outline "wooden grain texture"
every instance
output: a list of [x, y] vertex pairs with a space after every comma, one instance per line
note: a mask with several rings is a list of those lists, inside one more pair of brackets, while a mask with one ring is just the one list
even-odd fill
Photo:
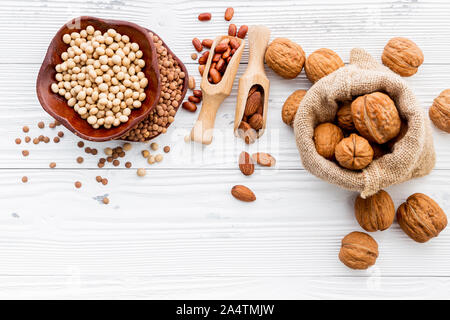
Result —
[[[236, 12], [232, 22], [238, 25], [266, 24], [271, 30], [272, 38], [287, 37], [299, 43], [307, 54], [321, 47], [333, 48], [348, 63], [350, 49], [362, 46], [378, 60], [385, 44], [392, 36], [405, 36], [414, 40], [424, 51], [425, 62], [416, 75], [408, 79], [425, 111], [434, 98], [450, 84], [449, 40], [450, 26], [450, 2], [442, 0], [432, 1], [347, 0], [340, 3], [331, 0], [315, 1], [213, 1], [172, 0], [168, 1], [128, 0], [105, 0], [73, 3], [61, 0], [36, 1], [4, 0], [0, 12], [0, 202], [0, 298], [204, 298], [213, 299], [384, 298], [450, 298], [450, 232], [444, 229], [440, 237], [425, 244], [418, 244], [409, 239], [395, 223], [389, 230], [373, 234], [380, 246], [380, 256], [376, 265], [367, 271], [349, 271], [337, 259], [341, 238], [350, 231], [361, 230], [353, 216], [354, 194], [320, 181], [302, 168], [291, 130], [281, 121], [281, 106], [293, 90], [310, 88], [304, 73], [294, 80], [283, 80], [266, 67], [271, 84], [266, 132], [258, 144], [248, 147], [233, 135], [237, 82], [217, 114], [215, 140], [209, 147], [186, 144], [182, 138], [190, 132], [197, 115], [180, 110], [168, 132], [156, 140], [160, 146], [171, 145], [171, 151], [160, 164], [148, 166], [139, 153], [149, 144], [134, 144], [126, 159], [133, 162], [133, 169], [118, 168], [96, 169], [96, 159], [75, 146], [78, 139], [62, 128], [39, 130], [37, 121], [52, 121], [39, 105], [34, 88], [36, 76], [50, 40], [61, 25], [76, 16], [87, 15], [132, 21], [157, 32], [186, 64], [190, 73], [200, 82], [197, 66], [190, 58], [193, 37], [210, 38], [226, 33], [227, 24], [223, 19], [224, 9], [232, 4]], [[430, 176], [388, 188], [397, 206], [414, 192], [427, 193], [449, 213], [450, 148], [448, 135], [433, 129], [438, 159], [436, 168]], [[277, 167], [270, 169], [258, 168], [252, 177], [244, 177], [237, 168], [238, 155], [243, 150], [272, 152], [277, 159]], [[23, 125], [31, 126], [30, 137], [45, 134], [52, 138], [60, 129], [66, 133], [60, 144], [16, 145], [13, 139], [26, 136], [20, 131]], [[256, 193], [257, 201], [251, 204], [238, 202], [229, 193], [234, 184], [246, 184]], [[202, 11], [212, 11], [213, 21], [201, 23], [195, 18]], [[238, 72], [240, 78], [247, 65], [249, 52], [246, 48]], [[136, 167], [148, 167], [148, 175], [143, 179], [136, 176]], [[86, 144], [99, 150], [120, 142]], [[105, 187], [95, 181], [97, 175], [107, 177], [110, 183]], [[99, 203], [104, 196], [111, 198], [109, 206]], [[31, 152], [26, 160], [20, 155], [24, 148]], [[80, 154], [86, 159], [82, 165], [75, 163]], [[77, 179], [83, 183], [82, 189], [74, 189]], [[23, 185], [20, 180], [25, 174], [30, 182]], [[56, 169], [48, 169], [51, 161], [58, 163]]]

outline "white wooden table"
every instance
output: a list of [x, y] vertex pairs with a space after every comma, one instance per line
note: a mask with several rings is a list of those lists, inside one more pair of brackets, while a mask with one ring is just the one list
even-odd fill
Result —
[[[341, 238], [349, 232], [361, 229], [352, 215], [355, 194], [320, 181], [302, 168], [291, 130], [281, 121], [280, 112], [283, 102], [293, 90], [310, 88], [303, 72], [296, 80], [283, 80], [267, 69], [271, 82], [268, 131], [260, 142], [248, 149], [271, 152], [279, 160], [275, 169], [258, 169], [252, 177], [244, 177], [237, 168], [237, 156], [246, 146], [232, 134], [236, 88], [220, 109], [217, 120], [218, 133], [212, 145], [203, 148], [184, 143], [183, 138], [199, 115], [180, 110], [167, 134], [156, 139], [160, 146], [170, 145], [172, 149], [163, 162], [149, 167], [147, 177], [139, 179], [133, 169], [117, 168], [97, 169], [95, 157], [84, 154], [75, 144], [80, 140], [63, 128], [66, 135], [59, 144], [15, 145], [14, 138], [24, 136], [21, 127], [29, 124], [32, 136], [43, 134], [53, 137], [57, 131], [37, 128], [37, 121], [52, 121], [39, 105], [35, 92], [36, 76], [50, 40], [61, 25], [73, 17], [87, 15], [132, 21], [156, 31], [186, 64], [199, 83], [197, 66], [190, 58], [192, 37], [209, 38], [226, 32], [227, 24], [223, 18], [225, 7], [235, 7], [234, 24], [266, 24], [272, 31], [272, 37], [287, 37], [301, 44], [307, 54], [321, 47], [333, 48], [347, 63], [351, 47], [364, 47], [379, 60], [384, 44], [393, 36], [405, 36], [414, 40], [424, 51], [425, 62], [416, 76], [408, 79], [425, 110], [430, 106], [434, 97], [450, 85], [450, 5], [448, 1], [345, 1], [341, 4], [331, 1], [170, 1], [124, 0], [75, 1], [52, 0], [32, 1], [0, 0], [0, 298], [360, 298], [450, 298], [450, 231], [446, 230], [437, 238], [426, 244], [418, 244], [409, 239], [395, 223], [388, 231], [373, 234], [380, 246], [380, 255], [376, 265], [367, 271], [351, 271], [337, 259]], [[433, 129], [438, 161], [431, 175], [389, 189], [397, 206], [414, 191], [431, 195], [449, 214], [450, 136]], [[255, 190], [258, 200], [250, 204], [238, 202], [229, 193], [234, 184], [244, 184]], [[139, 153], [149, 145], [135, 144], [126, 157], [133, 162], [134, 168], [148, 166]], [[199, 23], [195, 16], [205, 10], [213, 13], [213, 22]], [[106, 187], [94, 181], [97, 175], [108, 177], [109, 183]], [[112, 203], [103, 206], [96, 198], [108, 194]], [[99, 149], [120, 143], [86, 144]], [[245, 70], [248, 55], [246, 51], [238, 75]], [[84, 184], [78, 191], [73, 187], [76, 179]], [[31, 150], [28, 159], [21, 156], [22, 149]], [[81, 155], [86, 159], [82, 166], [74, 160]], [[31, 180], [26, 185], [20, 181], [25, 174]], [[57, 162], [57, 169], [48, 169], [51, 161]]]

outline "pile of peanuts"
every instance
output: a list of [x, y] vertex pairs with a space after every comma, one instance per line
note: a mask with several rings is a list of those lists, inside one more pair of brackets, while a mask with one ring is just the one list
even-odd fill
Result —
[[155, 35], [151, 33], [157, 52], [161, 83], [161, 95], [157, 106], [150, 113], [148, 117], [125, 134], [122, 139], [139, 142], [143, 142], [152, 139], [161, 133], [165, 133], [169, 125], [174, 121], [174, 117], [181, 102], [184, 82], [186, 75], [182, 70], [179, 64], [169, 52], [163, 44], [162, 40]]
[[128, 121], [132, 110], [141, 106], [146, 97], [144, 90], [148, 86], [148, 81], [143, 71], [145, 64], [142, 53], [137, 43], [131, 42], [129, 36], [119, 34], [115, 29], [109, 29], [105, 34], [91, 26], [87, 26], [83, 31], [64, 34], [62, 41], [70, 47], [61, 54], [62, 63], [56, 65], [55, 69], [57, 73], [55, 76], [56, 82], [51, 85], [51, 90], [67, 99], [67, 104], [72, 108], [95, 129], [102, 127], [108, 129]]

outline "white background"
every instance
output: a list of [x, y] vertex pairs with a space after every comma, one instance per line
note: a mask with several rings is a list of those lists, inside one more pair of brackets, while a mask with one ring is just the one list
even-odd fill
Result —
[[[428, 109], [434, 97], [450, 85], [450, 4], [446, 1], [330, 1], [162, 1], [130, 0], [74, 1], [52, 0], [32, 1], [0, 0], [0, 298], [302, 298], [450, 298], [450, 233], [447, 229], [437, 238], [425, 244], [418, 244], [408, 238], [395, 223], [389, 230], [372, 234], [379, 244], [380, 255], [376, 265], [367, 271], [351, 271], [337, 259], [341, 238], [351, 231], [361, 230], [353, 215], [354, 194], [318, 180], [302, 168], [291, 130], [281, 120], [280, 111], [284, 101], [295, 89], [308, 89], [310, 85], [303, 72], [296, 80], [283, 80], [266, 68], [271, 82], [268, 131], [259, 143], [249, 148], [231, 134], [237, 85], [218, 113], [217, 128], [221, 129], [212, 145], [202, 148], [185, 144], [183, 138], [199, 115], [180, 110], [168, 133], [156, 140], [161, 146], [170, 145], [172, 150], [162, 163], [151, 166], [145, 178], [137, 178], [135, 168], [148, 166], [139, 153], [149, 145], [135, 144], [127, 159], [133, 162], [134, 169], [114, 168], [97, 169], [95, 157], [83, 153], [75, 144], [80, 140], [63, 128], [66, 134], [60, 144], [16, 145], [14, 139], [23, 136], [22, 125], [30, 125], [32, 137], [44, 134], [53, 137], [57, 131], [47, 128], [41, 131], [36, 125], [41, 119], [47, 124], [52, 120], [41, 108], [35, 94], [36, 76], [50, 40], [61, 25], [76, 16], [87, 15], [131, 21], [156, 31], [186, 64], [199, 83], [197, 66], [190, 58], [192, 37], [211, 38], [227, 32], [227, 24], [223, 18], [225, 7], [235, 7], [234, 24], [266, 24], [272, 31], [272, 37], [287, 37], [299, 43], [307, 54], [321, 47], [332, 48], [348, 63], [351, 47], [365, 47], [378, 61], [386, 41], [395, 36], [405, 36], [414, 40], [424, 51], [425, 62], [416, 75], [407, 79], [415, 91], [422, 107]], [[427, 193], [449, 213], [450, 136], [433, 129], [438, 162], [431, 175], [388, 189], [397, 206], [414, 192]], [[252, 177], [244, 177], [237, 168], [237, 155], [243, 150], [272, 152], [278, 160], [276, 169], [258, 169]], [[238, 202], [229, 193], [234, 184], [245, 184], [254, 190], [258, 200], [251, 204]], [[197, 14], [212, 11], [213, 21], [204, 23], [197, 21]], [[107, 177], [110, 183], [105, 187], [95, 182], [96, 175]], [[106, 194], [112, 202], [106, 206], [94, 198]], [[237, 76], [245, 70], [248, 55], [246, 50]], [[120, 142], [87, 145], [100, 149]], [[78, 190], [73, 187], [76, 180], [82, 181], [83, 187]], [[81, 155], [86, 159], [82, 166], [74, 160]], [[26, 148], [32, 154], [23, 159], [21, 151]], [[27, 185], [19, 181], [25, 174], [30, 180]], [[48, 169], [51, 161], [57, 162], [57, 169]]]

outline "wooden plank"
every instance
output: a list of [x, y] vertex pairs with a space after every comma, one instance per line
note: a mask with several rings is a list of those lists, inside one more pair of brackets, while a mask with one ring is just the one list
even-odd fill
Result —
[[[76, 268], [86, 275], [113, 275], [124, 274], [162, 276], [245, 276], [250, 277], [263, 276], [367, 276], [369, 271], [351, 271], [341, 264], [337, 257], [342, 237], [352, 231], [361, 230], [353, 215], [354, 194], [322, 182], [303, 171], [294, 170], [276, 171], [259, 170], [253, 177], [245, 177], [237, 170], [150, 170], [145, 178], [137, 178], [135, 171], [65, 170], [50, 171], [19, 169], [15, 170], [0, 170], [1, 178], [0, 183], [2, 210], [0, 214], [0, 275], [66, 275], [68, 268]], [[387, 231], [373, 234], [380, 247], [380, 256], [376, 265], [381, 276], [450, 276], [448, 265], [450, 238], [449, 230], [444, 230], [439, 237], [425, 244], [415, 243], [405, 235], [396, 223]], [[413, 192], [422, 192], [432, 196], [448, 213], [450, 208], [447, 192], [450, 171], [439, 171], [428, 177], [409, 182], [389, 189], [397, 206]], [[234, 184], [244, 184], [253, 189], [258, 199], [253, 203], [244, 203], [231, 198], [230, 189]], [[109, 178], [109, 184], [105, 187], [95, 181], [97, 174]], [[19, 183], [21, 175], [27, 175], [31, 181], [27, 184]], [[109, 205], [99, 203], [104, 195], [108, 195], [111, 201]], [[75, 189], [73, 184], [77, 179], [83, 183], [82, 189]]]
[[[403, 36], [410, 37], [419, 44], [425, 53], [427, 63], [449, 63], [445, 55], [450, 49], [450, 44], [447, 40], [450, 32], [450, 4], [445, 1], [410, 1], [404, 2], [382, 1], [348, 1], [344, 4], [329, 0], [311, 3], [291, 1], [247, 1], [233, 2], [236, 14], [232, 22], [238, 25], [266, 24], [272, 31], [272, 37], [288, 37], [302, 45], [307, 53], [325, 46], [336, 50], [347, 62], [350, 49], [356, 46], [363, 47], [379, 55], [387, 41], [394, 36]], [[136, 0], [85, 2], [73, 6], [70, 2], [60, 1], [33, 2], [25, 1], [3, 1], [0, 16], [0, 44], [2, 48], [0, 55], [0, 61], [11, 63], [41, 63], [50, 40], [62, 24], [79, 15], [91, 15], [115, 19], [128, 20], [149, 28], [160, 34], [171, 47], [185, 61], [189, 61], [192, 50], [191, 39], [195, 36], [202, 38], [210, 38], [227, 32], [227, 22], [223, 20], [224, 9], [230, 5], [229, 1], [214, 1], [214, 8], [203, 1], [165, 1], [162, 8], [160, 1]], [[199, 12], [212, 11], [213, 21], [201, 24], [196, 18]], [[16, 47], [11, 45], [18, 39], [26, 40], [26, 46]]]
[[[0, 65], [0, 94], [3, 98], [0, 102], [0, 125], [3, 133], [0, 138], [0, 168], [48, 168], [49, 161], [56, 161], [61, 168], [96, 168], [96, 158], [85, 154], [75, 146], [79, 139], [64, 128], [65, 138], [58, 144], [23, 145], [18, 146], [14, 143], [15, 137], [26, 137], [21, 131], [23, 124], [31, 127], [30, 133], [32, 137], [44, 134], [53, 137], [62, 128], [41, 130], [37, 128], [37, 121], [44, 120], [48, 123], [51, 119], [40, 106], [35, 93], [35, 81], [38, 70], [38, 65], [16, 65], [12, 66]], [[237, 87], [237, 80], [231, 96], [225, 100], [217, 115], [215, 139], [212, 145], [203, 148], [195, 144], [185, 144], [184, 138], [190, 131], [198, 115], [182, 110], [177, 113], [176, 120], [165, 135], [160, 136], [156, 140], [161, 146], [170, 145], [172, 150], [164, 162], [157, 166], [165, 168], [235, 168], [238, 155], [246, 146], [241, 139], [235, 138], [232, 132], [234, 117]], [[298, 79], [291, 81], [282, 79], [269, 71], [271, 82], [269, 103], [268, 130], [258, 143], [249, 147], [251, 152], [262, 151], [273, 153], [277, 158], [279, 168], [284, 169], [302, 168], [292, 129], [285, 125], [281, 119], [281, 108], [288, 95], [297, 89], [308, 89], [311, 85], [302, 72]], [[450, 81], [450, 65], [442, 66], [425, 65], [418, 75], [408, 80], [415, 91], [422, 107], [426, 109], [431, 105], [434, 98]], [[436, 169], [450, 169], [450, 147], [447, 134], [433, 128], [438, 159]], [[145, 166], [145, 161], [139, 154], [141, 150], [149, 147], [136, 143], [134, 149], [129, 154], [131, 159], [139, 166]], [[107, 146], [119, 145], [119, 141], [109, 143], [89, 143], [88, 145], [101, 151]], [[189, 71], [196, 77], [197, 83], [201, 83], [195, 65], [188, 65]], [[31, 151], [31, 156], [25, 159], [20, 155], [23, 148]], [[81, 166], [74, 160], [80, 155], [86, 158], [85, 163]], [[238, 76], [242, 74], [245, 68], [241, 66]]]
[[268, 299], [358, 299], [364, 298], [371, 299], [441, 299], [449, 295], [450, 279], [442, 277], [381, 277], [376, 271], [365, 277], [305, 277], [299, 276], [281, 277], [237, 277], [221, 276], [209, 277], [201, 276], [155, 277], [122, 273], [115, 276], [106, 276], [100, 275], [90, 276], [75, 268], [68, 268], [66, 274], [61, 276], [39, 276], [35, 275], [23, 277], [9, 276], [0, 276], [0, 299], [87, 299], [149, 299], [210, 299], [214, 297], [218, 299], [247, 299], [251, 300]]

